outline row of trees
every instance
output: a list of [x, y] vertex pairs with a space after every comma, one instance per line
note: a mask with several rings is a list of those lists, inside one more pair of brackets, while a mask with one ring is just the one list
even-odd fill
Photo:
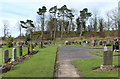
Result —
[[[49, 14], [47, 18], [46, 15], [47, 9], [44, 5], [41, 9], [40, 7], [36, 13], [38, 14], [37, 21], [35, 22], [31, 21], [33, 20], [20, 21], [20, 37], [21, 35], [21, 27], [26, 29], [26, 33], [31, 35], [30, 36], [30, 37], [32, 36], [32, 32], [35, 31], [40, 31], [41, 33], [41, 40], [43, 40], [43, 35], [45, 30], [46, 31], [50, 32], [51, 38], [52, 36], [54, 41], [55, 41], [56, 35], [56, 33], [60, 33], [61, 37], [61, 41], [63, 38], [63, 34], [64, 32], [70, 34], [68, 33], [76, 31], [76, 33], [80, 34], [80, 38], [82, 38], [83, 33], [87, 32], [91, 33], [90, 32], [98, 33], [96, 32], [101, 32], [101, 33], [107, 30], [109, 31], [110, 30], [118, 30], [118, 23], [117, 12], [117, 8], [108, 12], [106, 15], [106, 18], [100, 17], [97, 15], [97, 11], [96, 13], [89, 12], [87, 8], [85, 8], [79, 12], [79, 16], [75, 16], [75, 10], [73, 9], [68, 9], [66, 5], [64, 5], [60, 8], [59, 8], [56, 6], [54, 6], [49, 9]], [[6, 36], [6, 31], [4, 35]], [[5, 29], [4, 29], [5, 31], [7, 30]]]

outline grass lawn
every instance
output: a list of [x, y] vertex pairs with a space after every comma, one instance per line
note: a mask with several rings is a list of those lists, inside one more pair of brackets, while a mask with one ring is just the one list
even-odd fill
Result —
[[[85, 60], [82, 59], [80, 60], [74, 60], [73, 62], [77, 68], [81, 71], [83, 77], [114, 77], [118, 77], [118, 72], [107, 72], [97, 71], [93, 71], [92, 69], [100, 67], [101, 64], [102, 66], [102, 59], [83, 59]], [[113, 58], [113, 64], [116, 66], [118, 66], [118, 58]], [[93, 78], [91, 78], [91, 79], [92, 79]], [[96, 79], [97, 79], [98, 78], [96, 78]], [[113, 79], [114, 79], [115, 78], [113, 78]]]
[[[103, 54], [104, 51], [90, 51], [89, 53], [93, 54], [94, 55], [101, 56], [102, 58]], [[120, 56], [120, 52], [113, 52], [113, 56]]]
[[35, 47], [35, 50], [38, 50], [39, 52], [31, 57], [29, 58], [25, 61], [15, 67], [9, 72], [8, 73], [1, 75], [4, 77], [53, 77], [54, 68], [55, 60], [56, 56], [57, 46], [47, 46], [47, 48], [39, 49], [41, 48]]
[[[3, 52], [5, 49], [8, 49], [9, 53], [9, 58], [12, 58], [12, 49], [15, 48], [16, 48], [17, 52], [17, 57], [19, 57], [19, 48], [15, 46], [10, 48], [9, 48], [6, 46], [2, 46], [2, 48], [0, 48], [0, 50], [2, 50], [0, 54], [0, 61], [1, 59], [0, 64], [2, 64]], [[22, 47], [23, 55], [25, 55], [29, 52], [28, 51], [27, 47]]]

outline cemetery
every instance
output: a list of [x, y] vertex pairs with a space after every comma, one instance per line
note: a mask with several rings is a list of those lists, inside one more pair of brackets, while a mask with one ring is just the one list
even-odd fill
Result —
[[[80, 9], [77, 13], [77, 10], [73, 8], [68, 8], [67, 5], [59, 6], [57, 5], [50, 8], [46, 5], [47, 6], [43, 6], [39, 7], [35, 13], [33, 13], [32, 8], [36, 8], [37, 7], [32, 7], [31, 10], [29, 8], [28, 10], [29, 5], [25, 4], [22, 4], [26, 11], [22, 10], [21, 12], [24, 12], [27, 14], [22, 13], [24, 14], [18, 12], [16, 15], [20, 15], [20, 16], [24, 17], [24, 19], [18, 17], [19, 20], [17, 24], [15, 25], [10, 20], [10, 25], [6, 20], [2, 23], [0, 22], [1, 26], [3, 26], [2, 31], [3, 29], [3, 35], [0, 35], [0, 77], [2, 77], [2, 79], [11, 78], [18, 78], [23, 79], [36, 78], [40, 79], [44, 78], [57, 79], [67, 78], [74, 79], [103, 79], [101, 78], [110, 79], [108, 78], [117, 79], [119, 78], [120, 66], [119, 62], [120, 52], [120, 2], [117, 1], [117, 7], [107, 12], [102, 15], [99, 13], [102, 13], [102, 10], [98, 11], [98, 13], [93, 11], [95, 9], [93, 9], [89, 7]], [[16, 10], [20, 5], [21, 7], [21, 2], [18, 6], [14, 5], [11, 8], [14, 6]], [[109, 5], [105, 3], [104, 5], [108, 6], [107, 8], [108, 10]], [[75, 1], [71, 3], [76, 3], [78, 1]], [[8, 1], [8, 4], [13, 4], [12, 2], [10, 3]], [[104, 3], [100, 4], [102, 3], [95, 3], [101, 5]], [[83, 4], [78, 2], [80, 6], [81, 5]], [[33, 6], [33, 3], [30, 3], [30, 5]], [[24, 6], [28, 5], [27, 9]], [[15, 26], [12, 28], [11, 29], [11, 25]], [[29, 14], [25, 12], [28, 11], [29, 10]], [[90, 6], [92, 4], [88, 2]], [[30, 19], [26, 19], [27, 16]], [[102, 6], [103, 10], [105, 6], [104, 7]], [[78, 8], [80, 8], [79, 5]], [[17, 9], [20, 10], [22, 9]]]

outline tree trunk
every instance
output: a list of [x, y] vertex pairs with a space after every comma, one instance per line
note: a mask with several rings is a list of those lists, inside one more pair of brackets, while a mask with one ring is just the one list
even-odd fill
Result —
[[56, 13], [55, 15], [55, 23], [54, 34], [54, 42], [55, 44], [56, 36], [56, 30], [57, 24], [56, 17]]
[[61, 40], [63, 40], [63, 33], [64, 21], [64, 12], [63, 14], [63, 20], [61, 30]]
[[20, 27], [20, 38], [21, 36], [21, 25]]
[[42, 32], [41, 37], [43, 42], [43, 38], [44, 26], [44, 15], [43, 13], [43, 17], [42, 28]]
[[82, 39], [82, 25], [81, 23], [81, 28], [80, 35], [80, 39]]

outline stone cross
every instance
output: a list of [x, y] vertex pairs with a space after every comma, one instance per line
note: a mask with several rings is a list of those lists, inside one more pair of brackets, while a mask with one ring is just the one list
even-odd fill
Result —
[[19, 49], [19, 57], [23, 56], [22, 55], [22, 46], [20, 46]]
[[15, 61], [16, 59], [17, 54], [16, 56], [17, 53], [16, 52], [16, 48], [13, 48], [12, 60], [10, 61]]
[[3, 51], [3, 64], [6, 64], [8, 62], [9, 56], [9, 51], [7, 49]]

